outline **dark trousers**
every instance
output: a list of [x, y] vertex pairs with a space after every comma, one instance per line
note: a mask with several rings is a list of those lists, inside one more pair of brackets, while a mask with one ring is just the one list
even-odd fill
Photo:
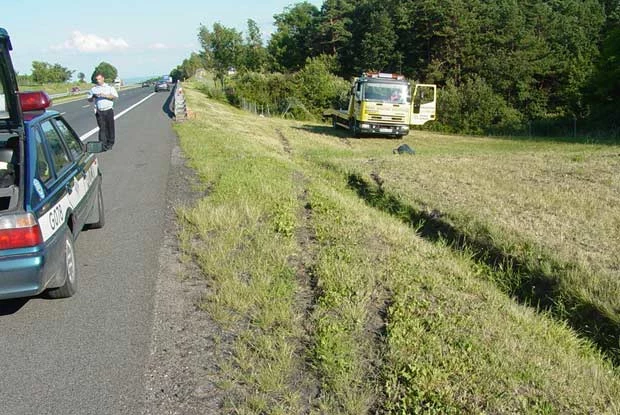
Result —
[[104, 149], [109, 149], [114, 145], [115, 139], [115, 132], [114, 113], [113, 109], [102, 111], [96, 111], [96, 117], [97, 123], [99, 127], [99, 139], [103, 144]]

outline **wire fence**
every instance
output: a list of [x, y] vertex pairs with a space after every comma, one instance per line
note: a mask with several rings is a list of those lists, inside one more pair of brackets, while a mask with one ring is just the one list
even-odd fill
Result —
[[300, 100], [294, 97], [288, 97], [278, 104], [277, 105], [261, 104], [255, 102], [244, 98], [239, 98], [239, 106], [244, 110], [262, 117], [272, 117], [276, 116], [284, 118], [295, 119], [312, 119], [316, 118], [306, 107]]
[[268, 105], [262, 104], [258, 104], [254, 102], [241, 98], [241, 108], [246, 111], [250, 112], [262, 117], [271, 117], [274, 109]]

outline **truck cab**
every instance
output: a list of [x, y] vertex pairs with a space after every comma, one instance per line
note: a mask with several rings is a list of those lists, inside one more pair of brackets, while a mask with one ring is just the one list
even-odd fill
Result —
[[408, 134], [411, 125], [422, 125], [435, 119], [436, 113], [436, 86], [432, 84], [417, 84], [412, 88], [411, 84], [404, 76], [390, 73], [365, 73], [361, 76], [354, 79], [349, 95], [349, 102], [348, 109], [331, 113], [334, 125], [350, 129], [354, 135], [363, 134], [374, 134], [401, 137]]

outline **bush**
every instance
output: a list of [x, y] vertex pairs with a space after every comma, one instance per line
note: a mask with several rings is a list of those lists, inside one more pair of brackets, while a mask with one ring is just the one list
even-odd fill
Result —
[[281, 114], [292, 116], [297, 119], [310, 119], [319, 117], [325, 109], [337, 106], [340, 102], [345, 100], [350, 86], [348, 82], [336, 76], [331, 72], [333, 58], [324, 56], [309, 58], [304, 68], [295, 74], [244, 72], [238, 74], [230, 80], [227, 95], [228, 101], [234, 105], [240, 105], [244, 100], [263, 107], [268, 107]]
[[438, 114], [439, 124], [436, 128], [446, 131], [473, 134], [514, 132], [523, 130], [523, 124], [520, 113], [513, 108], [480, 77], [474, 76], [457, 87], [450, 80], [439, 93], [438, 106]]
[[206, 83], [198, 85], [197, 89], [201, 92], [205, 94], [208, 98], [223, 102], [228, 102], [227, 95], [222, 89], [216, 86], [210, 86]]
[[294, 80], [298, 97], [310, 112], [318, 116], [326, 109], [336, 107], [345, 99], [350, 88], [350, 83], [343, 79], [335, 75], [330, 71], [333, 66], [333, 57], [324, 55], [314, 58], [308, 58], [304, 67], [294, 75]]
[[261, 106], [268, 106], [282, 112], [286, 109], [286, 103], [288, 98], [294, 95], [294, 86], [291, 76], [279, 73], [272, 73], [268, 74], [255, 72], [246, 72], [240, 74], [233, 78], [230, 84], [238, 102], [244, 100], [249, 101]]

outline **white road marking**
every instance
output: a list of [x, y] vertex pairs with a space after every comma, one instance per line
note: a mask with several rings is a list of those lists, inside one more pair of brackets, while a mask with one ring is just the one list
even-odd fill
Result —
[[[120, 113], [116, 115], [115, 114], [114, 120], [118, 119], [119, 118], [145, 101], [151, 97], [155, 95], [155, 93], [154, 92], [144, 98], [140, 101], [134, 104]], [[80, 136], [80, 140], [83, 141], [98, 132], [99, 128], [95, 126], [95, 128]]]
[[82, 108], [87, 108], [91, 106], [92, 105], [89, 104], [82, 106]]

